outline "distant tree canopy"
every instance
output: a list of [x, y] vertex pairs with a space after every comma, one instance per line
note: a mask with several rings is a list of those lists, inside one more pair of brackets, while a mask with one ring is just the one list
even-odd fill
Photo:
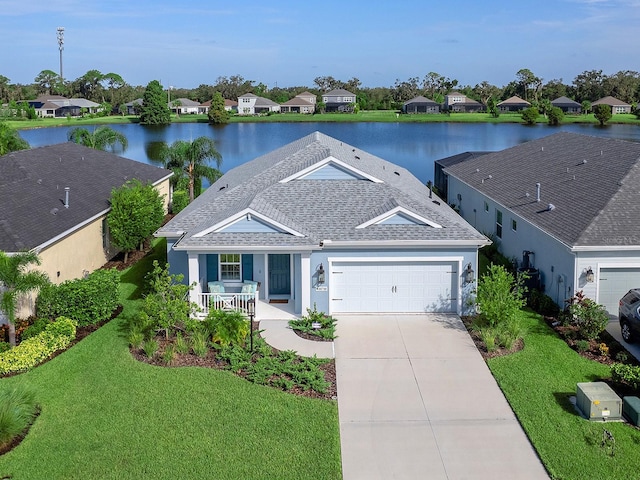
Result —
[[17, 131], [5, 123], [0, 122], [0, 155], [4, 155], [11, 152], [30, 148], [29, 143], [21, 137]]
[[152, 80], [147, 86], [143, 97], [143, 101], [140, 110], [140, 123], [147, 125], [162, 125], [170, 123], [170, 110], [167, 103], [167, 98], [161, 85], [157, 80]]

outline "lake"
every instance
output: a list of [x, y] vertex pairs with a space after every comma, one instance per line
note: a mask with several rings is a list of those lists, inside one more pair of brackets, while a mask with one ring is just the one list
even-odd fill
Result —
[[[629, 140], [640, 142], [640, 127], [633, 125], [610, 125], [603, 127], [592, 125], [563, 125], [555, 127], [544, 125], [527, 126], [519, 124], [419, 123], [235, 123], [222, 126], [215, 126], [199, 123], [179, 123], [161, 127], [151, 127], [134, 124], [110, 125], [114, 129], [122, 132], [128, 138], [129, 146], [122, 156], [154, 165], [154, 152], [162, 141], [170, 143], [176, 140], [190, 140], [204, 135], [215, 139], [223, 160], [221, 170], [226, 171], [315, 131], [319, 131], [406, 168], [424, 183], [433, 179], [433, 161], [467, 151], [496, 151], [561, 131]], [[70, 127], [52, 127], [19, 131], [20, 135], [33, 147], [65, 142]]]

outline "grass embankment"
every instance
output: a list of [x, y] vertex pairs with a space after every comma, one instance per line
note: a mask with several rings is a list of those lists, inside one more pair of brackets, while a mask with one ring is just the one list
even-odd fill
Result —
[[[276, 123], [299, 122], [329, 122], [342, 123], [365, 122], [434, 123], [515, 123], [524, 124], [519, 113], [505, 113], [496, 118], [486, 113], [417, 114], [400, 114], [396, 111], [386, 110], [384, 111], [362, 111], [354, 114], [332, 113], [310, 115], [306, 114], [277, 114], [262, 116], [249, 116], [235, 115], [230, 118], [230, 123]], [[121, 124], [138, 123], [138, 116], [111, 116], [109, 117], [83, 118], [47, 118], [18, 121], [7, 119], [6, 123], [16, 129], [68, 126], [72, 127], [103, 124]], [[565, 116], [562, 124], [599, 124], [593, 114], [583, 115]], [[615, 114], [607, 124], [631, 124], [640, 125], [640, 120], [634, 114]], [[182, 115], [178, 117], [172, 115], [172, 123], [208, 123], [208, 117], [204, 115]], [[546, 118], [541, 115], [536, 123], [547, 124]]]
[[[610, 367], [585, 359], [569, 348], [537, 314], [523, 311], [523, 321], [527, 331], [524, 337], [525, 348], [516, 354], [488, 360], [489, 367], [542, 460], [553, 478], [582, 480], [589, 479], [627, 480], [638, 476], [638, 446], [640, 442], [640, 431], [622, 423], [594, 423], [581, 417], [570, 402], [570, 396], [575, 395], [577, 382], [597, 381], [610, 376]], [[614, 434], [615, 442], [615, 455], [611, 457], [609, 449], [601, 447], [604, 427]]]
[[156, 241], [154, 254], [122, 274], [121, 300], [125, 308], [121, 315], [58, 357], [28, 373], [0, 380], [6, 385], [24, 384], [34, 390], [42, 411], [24, 441], [14, 450], [0, 458], [0, 476], [9, 475], [14, 479], [123, 479], [152, 478], [156, 479], [201, 478], [232, 479], [244, 478], [341, 479], [339, 428], [336, 403], [306, 399], [250, 383], [227, 372], [194, 367], [182, 368], [155, 367], [135, 361], [129, 353], [123, 330], [125, 319], [136, 313], [143, 278], [154, 258], [163, 258], [165, 249], [164, 241]]

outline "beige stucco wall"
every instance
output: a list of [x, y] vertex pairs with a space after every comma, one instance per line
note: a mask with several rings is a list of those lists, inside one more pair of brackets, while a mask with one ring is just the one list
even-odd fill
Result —
[[[37, 252], [41, 260], [40, 270], [47, 274], [52, 283], [58, 284], [68, 280], [80, 278], [86, 273], [90, 273], [99, 268], [119, 252], [111, 244], [107, 252], [103, 247], [103, 222], [106, 217], [106, 213], [67, 236]], [[19, 319], [27, 317], [35, 312], [35, 297], [23, 299], [18, 315]], [[170, 198], [170, 183], [168, 179], [155, 187], [163, 198], [165, 214], [167, 212]]]

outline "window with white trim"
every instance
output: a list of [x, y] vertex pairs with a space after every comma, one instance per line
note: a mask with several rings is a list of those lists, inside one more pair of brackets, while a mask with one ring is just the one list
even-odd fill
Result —
[[498, 238], [502, 238], [502, 228], [503, 216], [501, 211], [496, 209], [496, 235]]
[[511, 227], [512, 231], [516, 232], [517, 230], [517, 221], [514, 219], [512, 219], [511, 222]]
[[219, 259], [219, 263], [220, 281], [241, 281], [241, 254], [220, 254]]
[[484, 203], [484, 210], [487, 214], [489, 211], [489, 206], [487, 202], [485, 200]]

